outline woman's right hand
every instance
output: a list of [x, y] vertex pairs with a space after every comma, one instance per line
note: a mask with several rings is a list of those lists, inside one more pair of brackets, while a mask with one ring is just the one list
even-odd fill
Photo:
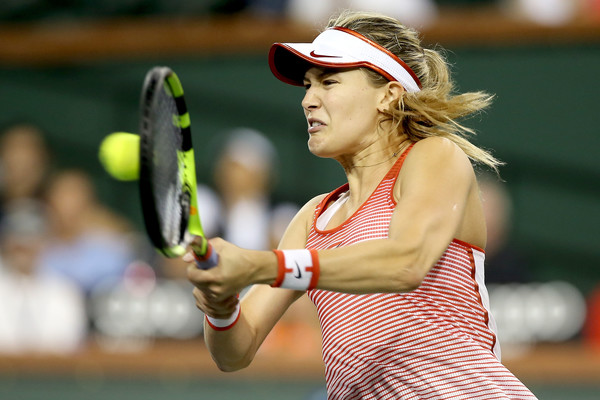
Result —
[[234, 313], [239, 302], [239, 296], [235, 295], [221, 300], [216, 299], [214, 294], [207, 290], [202, 290], [195, 286], [193, 293], [196, 303], [197, 308], [198, 308], [210, 317], [220, 319], [227, 319]]

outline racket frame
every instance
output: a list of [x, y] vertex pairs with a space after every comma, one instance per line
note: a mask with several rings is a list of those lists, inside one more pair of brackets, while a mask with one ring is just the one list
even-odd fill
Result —
[[[190, 116], [185, 102], [183, 88], [177, 75], [168, 67], [153, 67], [146, 75], [140, 99], [140, 175], [139, 184], [142, 208], [146, 230], [155, 248], [168, 258], [179, 257], [185, 253], [194, 236], [199, 236], [204, 239], [200, 245], [194, 245], [194, 250], [202, 260], [211, 253], [209, 245], [204, 236], [197, 205], [197, 188], [195, 158], [192, 144]], [[173, 124], [179, 127], [179, 132], [181, 136], [181, 146], [177, 151], [178, 174], [182, 192], [178, 204], [182, 206], [179, 239], [179, 243], [171, 246], [163, 237], [152, 180], [153, 172], [153, 156], [152, 111], [158, 107], [158, 90], [164, 90], [174, 99], [178, 115], [173, 115]]]

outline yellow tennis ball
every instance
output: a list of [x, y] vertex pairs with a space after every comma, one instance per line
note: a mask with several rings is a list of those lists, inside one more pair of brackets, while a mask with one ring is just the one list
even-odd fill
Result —
[[139, 179], [139, 146], [140, 140], [139, 135], [125, 132], [114, 132], [105, 137], [100, 145], [99, 156], [100, 162], [108, 173], [117, 180], [126, 181], [131, 181]]

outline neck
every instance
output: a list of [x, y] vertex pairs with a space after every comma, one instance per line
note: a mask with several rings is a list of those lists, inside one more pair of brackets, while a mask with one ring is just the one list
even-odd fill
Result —
[[[407, 140], [403, 140], [401, 143], [393, 148], [388, 148], [388, 151], [378, 157], [365, 157], [362, 161], [351, 164], [342, 165], [345, 171], [350, 190], [350, 203], [356, 205], [362, 204], [370, 195], [406, 149], [411, 143]], [[370, 162], [365, 161], [369, 158]]]
[[399, 149], [395, 151], [388, 157], [378, 161], [374, 161], [374, 162], [370, 164], [360, 165], [354, 165], [354, 168], [368, 168], [375, 167], [382, 164], [388, 164], [393, 160], [397, 158], [397, 157], [400, 153], [400, 149]]

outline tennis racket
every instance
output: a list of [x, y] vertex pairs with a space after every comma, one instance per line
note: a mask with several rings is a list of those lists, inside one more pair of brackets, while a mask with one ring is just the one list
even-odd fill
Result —
[[[197, 205], [196, 167], [192, 143], [190, 118], [185, 102], [183, 88], [177, 75], [168, 67], [153, 67], [146, 75], [142, 90], [140, 102], [140, 167], [139, 184], [143, 217], [147, 233], [154, 247], [165, 256], [171, 258], [183, 255], [190, 243], [196, 256], [197, 266], [202, 269], [210, 269], [218, 264], [218, 256], [204, 236]], [[202, 238], [201, 245], [192, 244], [195, 235]]]

